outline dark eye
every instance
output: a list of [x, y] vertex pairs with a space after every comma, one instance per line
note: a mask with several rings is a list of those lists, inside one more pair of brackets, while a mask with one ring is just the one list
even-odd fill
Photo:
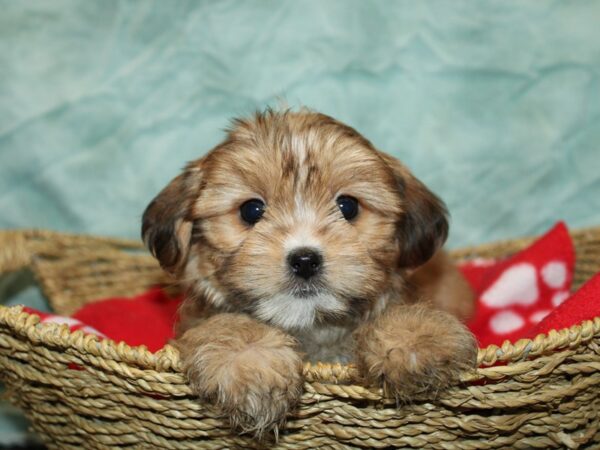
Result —
[[350, 196], [342, 195], [337, 198], [336, 202], [345, 219], [349, 221], [355, 218], [358, 214], [359, 209], [358, 202], [356, 198]]
[[258, 199], [251, 199], [242, 204], [240, 208], [240, 214], [243, 220], [249, 224], [253, 225], [259, 221], [263, 214], [265, 206], [264, 202]]

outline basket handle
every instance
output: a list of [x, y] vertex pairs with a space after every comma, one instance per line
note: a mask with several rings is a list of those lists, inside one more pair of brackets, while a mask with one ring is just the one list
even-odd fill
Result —
[[22, 230], [7, 230], [5, 231], [0, 231], [0, 274], [11, 272], [24, 268], [29, 267], [31, 263], [32, 256], [28, 246], [27, 232]]

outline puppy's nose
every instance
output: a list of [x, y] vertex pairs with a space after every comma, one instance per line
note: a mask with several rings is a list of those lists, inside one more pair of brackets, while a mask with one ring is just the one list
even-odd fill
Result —
[[322, 257], [318, 252], [310, 248], [298, 248], [288, 255], [288, 263], [293, 273], [298, 276], [307, 280], [319, 272], [322, 264]]

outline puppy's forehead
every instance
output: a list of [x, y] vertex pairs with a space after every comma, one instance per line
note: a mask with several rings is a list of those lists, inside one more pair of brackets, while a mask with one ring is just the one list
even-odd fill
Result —
[[225, 188], [231, 196], [247, 197], [258, 196], [267, 201], [288, 200], [293, 196], [296, 200], [300, 194], [305, 202], [322, 200], [330, 201], [333, 195], [353, 195], [368, 202], [372, 200], [376, 205], [390, 207], [397, 203], [397, 183], [390, 169], [367, 140], [354, 130], [326, 116], [315, 113], [267, 113], [250, 119], [236, 122], [225, 142], [214, 150], [206, 159], [206, 181], [208, 186], [219, 187], [222, 193]]

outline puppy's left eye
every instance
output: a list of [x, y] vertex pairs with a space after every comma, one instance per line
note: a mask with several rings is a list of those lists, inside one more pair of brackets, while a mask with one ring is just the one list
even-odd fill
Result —
[[336, 199], [336, 202], [345, 219], [349, 221], [353, 219], [358, 215], [359, 209], [358, 202], [356, 198], [350, 196], [342, 195]]
[[243, 203], [240, 207], [240, 214], [242, 219], [248, 224], [253, 225], [258, 222], [264, 213], [265, 206], [264, 202], [259, 199], [252, 199]]

